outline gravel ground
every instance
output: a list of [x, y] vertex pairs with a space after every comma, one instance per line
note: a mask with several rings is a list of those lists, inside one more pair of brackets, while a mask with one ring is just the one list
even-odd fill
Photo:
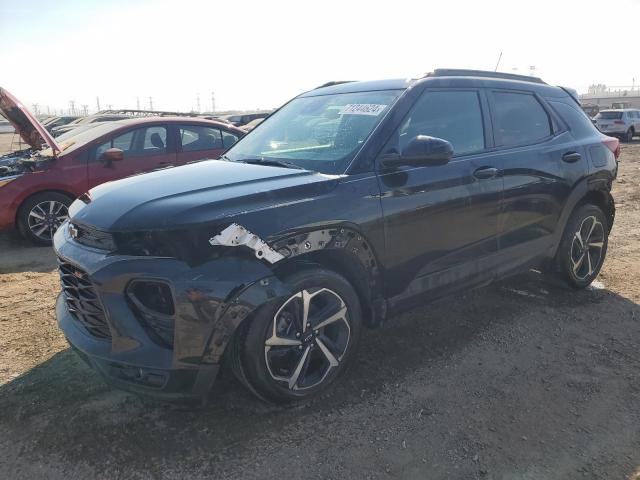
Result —
[[624, 146], [615, 193], [618, 211], [605, 266], [594, 287], [577, 293], [534, 272], [405, 313], [390, 320], [383, 328], [365, 332], [356, 364], [347, 377], [328, 394], [302, 406], [278, 408], [258, 403], [227, 375], [220, 379], [208, 405], [195, 409], [156, 403], [108, 388], [69, 351], [54, 322], [53, 303], [58, 287], [54, 258], [49, 248], [27, 248], [12, 234], [0, 238], [0, 479], [77, 479], [270, 478], [545, 479], [640, 479], [640, 377], [637, 370], [640, 363], [640, 142]]

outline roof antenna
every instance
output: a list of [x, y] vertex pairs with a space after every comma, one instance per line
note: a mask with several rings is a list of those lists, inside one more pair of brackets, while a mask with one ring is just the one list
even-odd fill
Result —
[[502, 50], [499, 55], [499, 57], [495, 67], [494, 72], [497, 72], [498, 67], [500, 63], [502, 56]]

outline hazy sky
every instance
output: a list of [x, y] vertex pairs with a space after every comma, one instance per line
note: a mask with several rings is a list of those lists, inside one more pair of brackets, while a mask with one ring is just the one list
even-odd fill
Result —
[[589, 84], [631, 85], [634, 77], [640, 84], [639, 32], [640, 0], [577, 1], [548, 0], [518, 1], [479, 0], [469, 1], [324, 1], [229, 0], [221, 1], [105, 0], [0, 0], [0, 83], [30, 106], [35, 103], [53, 108], [68, 108], [70, 99], [94, 109], [99, 95], [102, 107], [136, 108], [136, 96], [145, 108], [151, 95], [154, 108], [185, 111], [196, 108], [199, 93], [202, 111], [211, 109], [211, 91], [215, 92], [217, 109], [274, 108], [295, 95], [330, 80], [414, 77], [439, 67], [494, 69], [499, 53], [503, 52], [499, 70], [528, 74], [531, 65], [547, 83], [569, 86], [584, 92]]

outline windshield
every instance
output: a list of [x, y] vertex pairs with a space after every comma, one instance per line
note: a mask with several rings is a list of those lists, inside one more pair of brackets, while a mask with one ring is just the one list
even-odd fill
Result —
[[621, 119], [622, 117], [622, 112], [609, 111], [605, 111], [597, 114], [595, 118], [598, 119]]
[[380, 121], [401, 92], [400, 90], [349, 93], [296, 98], [273, 114], [256, 129], [236, 144], [226, 153], [226, 158], [233, 161], [262, 160], [277, 160], [290, 163], [308, 169], [330, 174], [343, 173], [371, 132]]

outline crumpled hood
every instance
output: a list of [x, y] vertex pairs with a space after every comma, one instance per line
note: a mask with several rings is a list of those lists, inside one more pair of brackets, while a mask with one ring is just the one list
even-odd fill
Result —
[[40, 149], [42, 144], [46, 144], [53, 150], [54, 154], [61, 151], [59, 146], [41, 123], [11, 94], [2, 88], [0, 88], [0, 110], [5, 117], [13, 126], [20, 135], [23, 140], [34, 149]]
[[265, 209], [279, 204], [300, 201], [317, 196], [335, 187], [338, 177], [325, 175], [310, 171], [215, 160], [210, 160], [180, 167], [161, 170], [99, 185], [89, 192], [88, 204], [83, 205], [81, 200], [76, 201], [70, 210], [72, 221], [86, 224], [103, 231], [118, 232], [159, 230], [179, 228], [190, 225], [208, 223], [226, 219], [230, 221], [235, 216]]

